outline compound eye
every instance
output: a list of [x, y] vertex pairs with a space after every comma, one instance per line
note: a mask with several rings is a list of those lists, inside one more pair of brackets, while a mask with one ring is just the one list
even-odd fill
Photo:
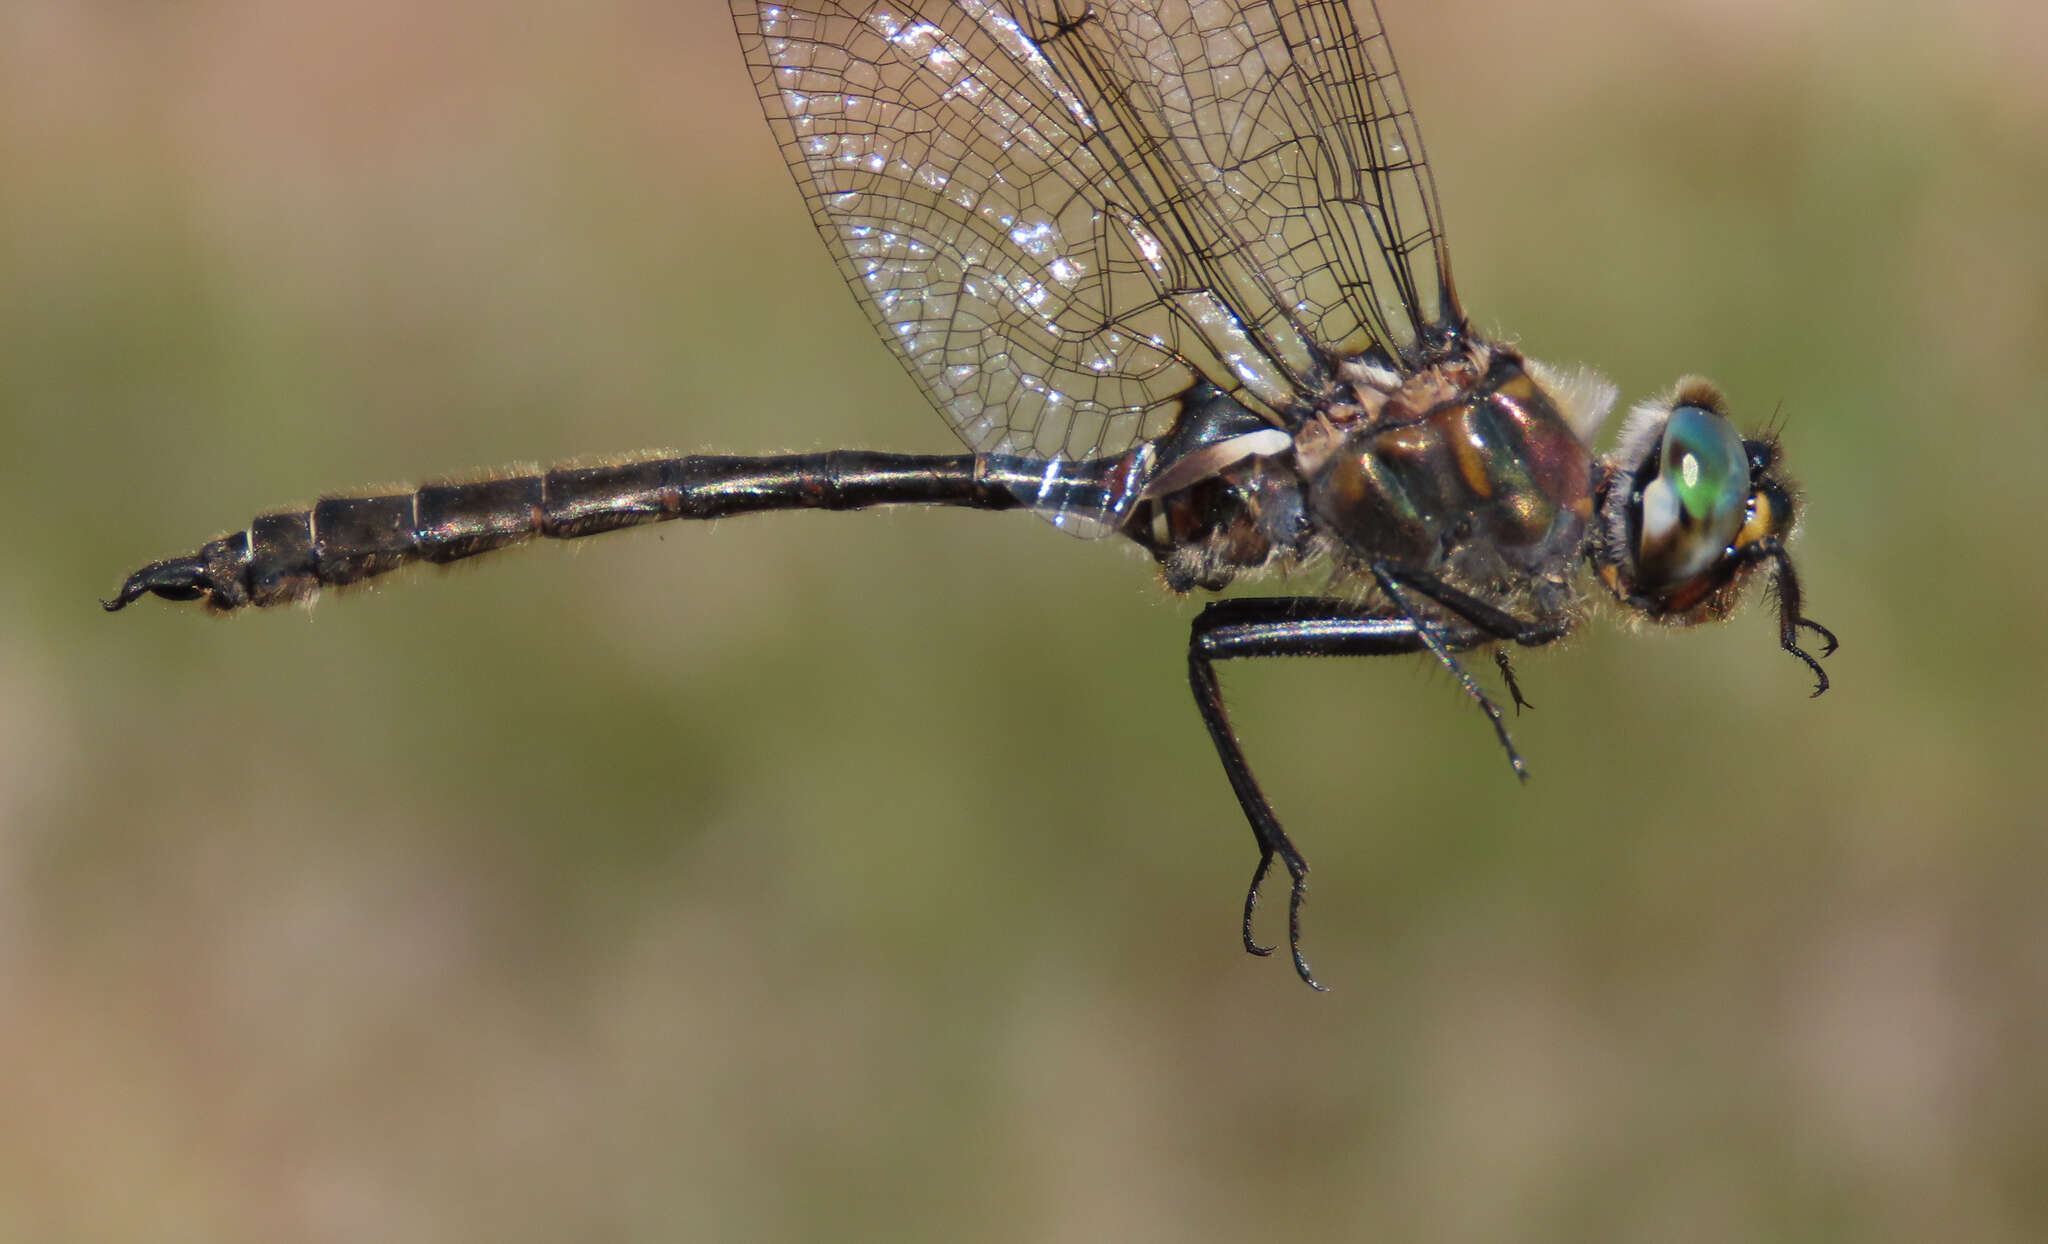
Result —
[[1638, 533], [1637, 564], [1639, 584], [1652, 590], [1682, 586], [1708, 571], [1722, 556], [1744, 523], [1751, 482], [1747, 449], [1730, 420], [1702, 407], [1683, 404], [1672, 411], [1663, 431], [1652, 478], [1642, 485]]

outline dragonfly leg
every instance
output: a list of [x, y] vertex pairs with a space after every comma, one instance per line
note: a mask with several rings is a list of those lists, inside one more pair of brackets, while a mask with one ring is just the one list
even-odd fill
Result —
[[[1816, 684], [1811, 696], [1818, 697], [1828, 689], [1830, 680], [1818, 661], [1833, 654], [1839, 646], [1836, 637], [1829, 629], [1802, 614], [1802, 593], [1790, 559], [1779, 540], [1771, 538], [1749, 546], [1743, 552], [1753, 561], [1769, 561], [1775, 564], [1775, 589], [1779, 605], [1781, 647], [1804, 663], [1815, 676]], [[1822, 640], [1823, 645], [1817, 659], [1797, 643], [1800, 629], [1810, 630]]]
[[[1419, 614], [1401, 584], [1402, 574], [1395, 568], [1376, 564], [1370, 568], [1374, 578], [1388, 599], [1413, 626], [1420, 644], [1428, 649], [1459, 683], [1464, 691], [1488, 718], [1518, 780], [1527, 781], [1527, 765], [1514, 746], [1501, 710], [1457, 660], [1436, 623]], [[1486, 605], [1488, 612], [1499, 612]], [[1515, 693], [1518, 702], [1520, 698], [1518, 687]]]
[[[1304, 597], [1239, 599], [1211, 603], [1193, 623], [1188, 652], [1190, 682], [1199, 711], [1261, 853], [1245, 898], [1242, 931], [1244, 947], [1255, 956], [1271, 953], [1253, 935], [1253, 920], [1260, 891], [1277, 857], [1290, 877], [1288, 934], [1293, 964], [1302, 981], [1321, 990], [1301, 948], [1301, 913], [1306, 894], [1308, 863], [1287, 835], [1253, 775], [1227, 715], [1214, 665], [1217, 661], [1255, 657], [1388, 655], [1423, 651], [1427, 646], [1415, 622], [1409, 617], [1373, 615], [1354, 601]], [[1485, 638], [1476, 633], [1462, 637], [1466, 647]]]
[[1277, 855], [1283, 863], [1290, 877], [1289, 942], [1296, 971], [1304, 982], [1319, 990], [1325, 988], [1316, 981], [1300, 949], [1300, 909], [1306, 893], [1308, 863], [1288, 837], [1256, 781], [1228, 719], [1214, 665], [1215, 655], [1205, 643], [1204, 621], [1211, 616], [1208, 610], [1196, 621], [1189, 648], [1189, 676], [1196, 703], [1217, 750], [1222, 766], [1255, 836], [1260, 856], [1243, 904], [1242, 941], [1247, 952], [1261, 957], [1270, 954], [1272, 948], [1258, 943], [1252, 929], [1259, 892]]
[[[1490, 714], [1519, 774], [1525, 770], [1507, 738], [1498, 710], [1450, 655], [1501, 639], [1524, 644], [1546, 643], [1563, 634], [1563, 623], [1527, 623], [1426, 576], [1388, 566], [1375, 571], [1400, 613], [1376, 612], [1351, 600], [1306, 597], [1233, 599], [1211, 603], [1193, 623], [1188, 653], [1190, 681], [1196, 703], [1261, 853], [1245, 898], [1242, 932], [1245, 949], [1256, 956], [1271, 953], [1253, 935], [1253, 919], [1261, 887], [1277, 857], [1289, 872], [1289, 946], [1298, 976], [1312, 987], [1320, 989], [1301, 948], [1301, 910], [1306, 894], [1308, 863], [1285, 832], [1252, 773], [1225, 709], [1214, 665], [1217, 661], [1255, 657], [1396, 655], [1430, 651], [1446, 663]], [[1444, 606], [1459, 620], [1447, 626], [1424, 622], [1408, 604], [1401, 583]]]
[[1494, 659], [1512, 699], [1517, 717], [1525, 708], [1533, 711], [1534, 705], [1525, 699], [1520, 687], [1507, 652], [1504, 648], [1496, 647], [1493, 654]]
[[[1404, 587], [1433, 601], [1451, 615], [1489, 637], [1526, 646], [1544, 645], [1561, 637], [1569, 627], [1564, 619], [1524, 620], [1457, 589], [1428, 574], [1389, 563], [1377, 563], [1370, 568], [1376, 582], [1404, 616], [1414, 622], [1425, 645], [1460, 682], [1463, 689], [1488, 716], [1519, 780], [1527, 781], [1527, 766], [1515, 749], [1500, 710], [1454, 658], [1451, 651], [1472, 645], [1444, 642], [1446, 633], [1440, 625], [1418, 615], [1408, 601]], [[1494, 655], [1517, 710], [1531, 706], [1524, 697], [1505, 652], [1497, 649]]]

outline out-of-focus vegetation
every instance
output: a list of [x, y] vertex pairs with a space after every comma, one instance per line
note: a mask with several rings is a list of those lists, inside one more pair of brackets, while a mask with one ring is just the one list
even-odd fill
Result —
[[1317, 869], [1307, 943], [1331, 996], [1237, 949], [1236, 906], [1255, 854], [1184, 689], [1185, 624], [1140, 559], [1016, 516], [922, 513], [766, 518], [548, 547], [294, 611], [222, 622], [154, 603], [108, 619], [93, 606], [128, 568], [322, 491], [516, 461], [639, 449], [949, 448], [950, 437], [870, 334], [808, 228], [715, 3], [126, 5], [27, 0], [0, 13], [0, 523], [8, 533], [0, 653], [0, 1232], [34, 1240], [822, 1239], [2037, 1240], [2048, 1234], [2048, 766], [2043, 766], [2042, 363], [2048, 311], [2048, 26], [2025, 0], [1914, 7], [1829, 2], [1516, 5], [1387, 1], [1387, 16], [1437, 166], [1467, 305], [1539, 358], [1597, 363], [1635, 398], [1690, 370], [1713, 375], [1756, 427], [1780, 411], [1809, 507], [1798, 554], [1813, 612], [1844, 640], [1820, 702], [1760, 608], [1713, 632], [1633, 634], [1601, 625], [1520, 667], [1536, 711], [1515, 723], [1537, 777], [1518, 790], [1477, 715], [1427, 662], [1291, 663], [1225, 675], [1256, 766]]

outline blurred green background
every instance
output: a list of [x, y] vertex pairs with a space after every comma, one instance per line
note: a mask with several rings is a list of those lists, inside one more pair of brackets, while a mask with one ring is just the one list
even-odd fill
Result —
[[697, 1], [142, 4], [17, 0], [0, 10], [0, 523], [8, 534], [0, 619], [0, 1236], [26, 1240], [885, 1239], [2036, 1240], [2048, 1237], [2048, 773], [2043, 761], [2043, 345], [2048, 342], [2048, 16], [2030, 0], [1931, 5], [1759, 0], [1384, 5], [1439, 176], [1467, 306], [1540, 359], [1598, 364], [1634, 398], [1703, 371], [1759, 426], [1782, 407], [1789, 460], [1810, 499], [1798, 555], [1814, 614], [1844, 640], [1819, 702], [1759, 608], [1711, 631], [1637, 634], [1601, 623], [1520, 665], [1535, 711], [1516, 724], [1536, 779], [1518, 790], [1477, 715], [1426, 661], [1264, 664], [1225, 674], [1254, 763], [1317, 870], [1307, 944], [1331, 996], [1237, 949], [1236, 910], [1254, 851], [1187, 696], [1181, 645], [1196, 603], [1168, 600], [1142, 558], [1013, 516], [913, 512], [775, 517], [554, 545], [298, 610], [221, 621], [153, 602], [111, 619], [94, 606], [134, 566], [323, 491], [593, 452], [952, 447], [839, 285], [760, 120], [721, 5]]

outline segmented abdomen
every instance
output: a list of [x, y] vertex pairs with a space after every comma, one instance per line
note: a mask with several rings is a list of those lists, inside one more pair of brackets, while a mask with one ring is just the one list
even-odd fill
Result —
[[[679, 519], [711, 519], [781, 509], [853, 509], [892, 504], [938, 504], [983, 509], [1015, 509], [1042, 477], [1045, 464], [985, 455], [913, 455], [844, 451], [768, 457], [695, 456], [658, 458], [425, 486], [407, 494], [323, 499], [309, 509], [258, 516], [246, 529], [211, 541], [189, 556], [152, 563], [129, 576], [108, 609], [119, 609], [148, 593], [173, 600], [202, 600], [214, 610], [272, 606], [307, 599], [324, 588], [351, 585], [414, 562], [448, 563], [536, 538], [569, 539], [646, 523]], [[1078, 477], [1069, 487], [1082, 490], [1092, 482]]]

